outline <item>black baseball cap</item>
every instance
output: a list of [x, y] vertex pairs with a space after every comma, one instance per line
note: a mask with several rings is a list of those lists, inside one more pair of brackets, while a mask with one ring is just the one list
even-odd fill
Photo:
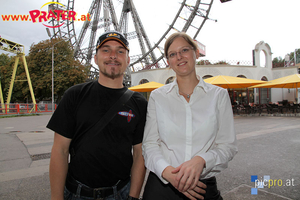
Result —
[[110, 32], [106, 32], [102, 34], [99, 38], [97, 42], [96, 49], [97, 52], [97, 49], [101, 47], [104, 43], [110, 40], [115, 40], [122, 44], [129, 52], [129, 43], [125, 37], [124, 36], [124, 35], [116, 31], [108, 31]]

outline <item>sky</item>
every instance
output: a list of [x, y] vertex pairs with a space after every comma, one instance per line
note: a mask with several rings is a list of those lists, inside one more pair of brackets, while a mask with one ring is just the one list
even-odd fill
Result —
[[[299, 16], [300, 0], [233, 0], [226, 3], [222, 3], [218, 0], [214, 0], [209, 17], [218, 21], [207, 20], [196, 39], [206, 46], [206, 57], [202, 59], [216, 60], [252, 61], [252, 51], [257, 43], [263, 41], [271, 46], [272, 57], [282, 57], [300, 47], [300, 36]], [[139, 1], [133, 0], [144, 27], [151, 42], [153, 44], [158, 40], [165, 31], [166, 27], [171, 23], [177, 10], [180, 5], [181, 0], [159, 0]], [[0, 36], [4, 38], [24, 45], [26, 54], [28, 54], [31, 44], [36, 44], [43, 40], [49, 39], [45, 27], [41, 23], [4, 21], [0, 17]], [[29, 14], [29, 10], [40, 9], [47, 0], [13, 0], [7, 1], [1, 0], [0, 15], [8, 15]], [[86, 14], [90, 6], [89, 0], [85, 1], [79, 5], [78, 0], [75, 3], [75, 11], [80, 14]], [[82, 24], [76, 21], [76, 34], [79, 35]], [[114, 2], [119, 2], [122, 0], [114, 0]], [[0, 53], [7, 53], [1, 50]]]

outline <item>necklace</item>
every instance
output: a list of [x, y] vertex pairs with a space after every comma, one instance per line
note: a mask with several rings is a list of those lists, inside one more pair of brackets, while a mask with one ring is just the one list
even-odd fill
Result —
[[179, 91], [183, 94], [186, 95], [189, 100], [190, 96], [193, 92], [189, 94], [183, 93], [185, 92]]

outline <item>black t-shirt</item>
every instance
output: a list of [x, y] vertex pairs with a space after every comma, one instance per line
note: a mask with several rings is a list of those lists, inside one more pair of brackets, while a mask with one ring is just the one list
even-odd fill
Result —
[[146, 118], [147, 100], [140, 94], [135, 92], [133, 95], [101, 132], [95, 134], [90, 131], [85, 132], [91, 126], [98, 122], [101, 118], [109, 109], [122, 95], [127, 89], [126, 87], [119, 89], [113, 89], [102, 86], [96, 81], [86, 83], [77, 85], [72, 87], [67, 90], [47, 126], [48, 128], [65, 137], [72, 139], [71, 146], [73, 142], [77, 140], [78, 135], [85, 133], [84, 137], [88, 136], [88, 139], [84, 139], [84, 144], [80, 145], [77, 152], [75, 148], [75, 155], [71, 160], [69, 166], [69, 173], [77, 180], [93, 188], [109, 186], [113, 185], [119, 180], [124, 180], [129, 177], [132, 164], [132, 145], [142, 143], [145, 122]]

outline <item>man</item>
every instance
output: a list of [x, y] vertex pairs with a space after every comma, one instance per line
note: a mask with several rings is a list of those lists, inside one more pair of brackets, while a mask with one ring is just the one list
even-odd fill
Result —
[[[105, 33], [99, 37], [96, 49], [96, 54], [94, 59], [99, 68], [99, 80], [77, 85], [70, 88], [66, 91], [62, 100], [54, 113], [47, 126], [51, 130], [55, 131], [50, 163], [50, 170], [51, 197], [56, 200], [61, 199], [70, 199], [75, 196], [78, 199], [100, 199], [111, 200], [138, 199], [144, 179], [145, 173], [144, 161], [141, 146], [146, 115], [147, 101], [143, 96], [138, 93], [134, 93], [126, 103], [122, 104], [112, 119], [107, 124], [103, 129], [97, 128], [97, 123], [101, 118], [128, 89], [123, 86], [123, 74], [130, 62], [129, 53], [129, 44], [122, 34], [114, 31]], [[69, 153], [71, 155], [70, 164], [68, 161]]]

